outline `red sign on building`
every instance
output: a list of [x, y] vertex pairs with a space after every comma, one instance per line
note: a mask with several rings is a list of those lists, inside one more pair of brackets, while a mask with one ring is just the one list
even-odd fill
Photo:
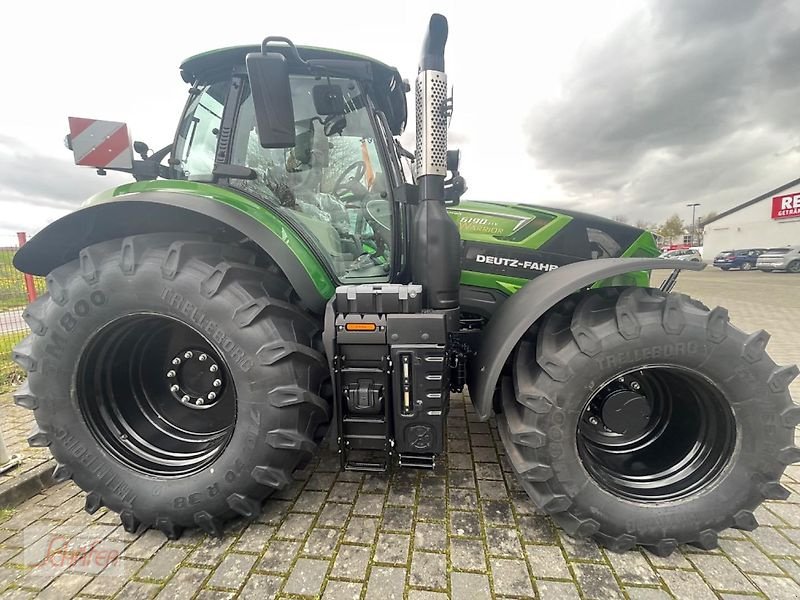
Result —
[[796, 193], [793, 194], [772, 197], [772, 219], [779, 219], [800, 217], [800, 193]]

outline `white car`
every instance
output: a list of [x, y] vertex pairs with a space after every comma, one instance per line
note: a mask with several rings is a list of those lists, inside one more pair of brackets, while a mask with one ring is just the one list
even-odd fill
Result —
[[660, 255], [660, 258], [700, 262], [702, 261], [702, 255], [697, 249], [678, 249], [665, 252]]

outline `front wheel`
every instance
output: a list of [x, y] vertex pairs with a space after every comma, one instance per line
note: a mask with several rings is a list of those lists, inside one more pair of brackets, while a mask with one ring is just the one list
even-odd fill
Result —
[[87, 493], [85, 509], [91, 513], [104, 506], [119, 513], [126, 530], [136, 530], [140, 524], [156, 527], [173, 539], [186, 527], [198, 527], [219, 536], [226, 521], [237, 516], [255, 518], [267, 496], [291, 482], [291, 474], [300, 460], [315, 450], [329, 420], [329, 405], [320, 395], [327, 376], [327, 363], [318, 350], [319, 325], [291, 302], [291, 287], [273, 265], [256, 265], [253, 253], [196, 237], [173, 242], [183, 234], [153, 234], [100, 243], [82, 250], [79, 259], [53, 270], [47, 277], [48, 293], [32, 303], [23, 314], [33, 333], [14, 349], [14, 359], [28, 371], [28, 383], [15, 394], [16, 403], [33, 410], [39, 429], [28, 439], [32, 446], [48, 446], [58, 464], [56, 479], [72, 478]]
[[791, 273], [800, 273], [800, 260], [795, 260], [797, 261], [794, 261], [788, 265], [787, 271]]
[[764, 352], [769, 335], [762, 331], [748, 336], [730, 324], [725, 308], [711, 310], [686, 296], [639, 288], [616, 288], [584, 293], [554, 309], [539, 326], [536, 342], [524, 340], [515, 355], [513, 377], [506, 377], [502, 393], [503, 413], [498, 416], [498, 427], [513, 467], [533, 501], [572, 536], [592, 538], [613, 550], [621, 552], [639, 543], [659, 555], [667, 555], [686, 542], [708, 549], [717, 546], [717, 533], [729, 527], [751, 530], [758, 525], [752, 511], [765, 499], [785, 499], [790, 493], [778, 483], [785, 467], [800, 458], [800, 449], [794, 447], [794, 428], [800, 420], [800, 408], [793, 406], [787, 387], [798, 372], [797, 367], [778, 367]]
[[746, 271], [752, 270], [753, 266], [753, 264], [749, 262], [742, 263], [741, 270]]

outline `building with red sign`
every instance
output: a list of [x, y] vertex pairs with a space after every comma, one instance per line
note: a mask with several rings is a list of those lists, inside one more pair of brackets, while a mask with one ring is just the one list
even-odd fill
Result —
[[799, 178], [730, 209], [703, 223], [704, 233], [704, 243], [703, 256], [709, 262], [721, 251], [734, 249], [765, 248], [789, 245], [800, 245], [800, 178]]

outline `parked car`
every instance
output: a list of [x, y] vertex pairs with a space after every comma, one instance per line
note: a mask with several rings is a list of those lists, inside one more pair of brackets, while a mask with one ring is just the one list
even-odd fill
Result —
[[800, 273], [800, 245], [787, 246], [772, 248], [767, 250], [757, 258], [756, 268], [760, 270], [767, 272], [778, 270], [785, 270], [794, 273]]
[[693, 249], [678, 249], [665, 252], [660, 255], [661, 258], [682, 260], [698, 262], [702, 261], [702, 255], [697, 249]]
[[713, 265], [725, 271], [732, 269], [750, 270], [756, 267], [758, 257], [766, 251], [762, 248], [744, 249], [724, 251], [719, 254], [714, 258]]

